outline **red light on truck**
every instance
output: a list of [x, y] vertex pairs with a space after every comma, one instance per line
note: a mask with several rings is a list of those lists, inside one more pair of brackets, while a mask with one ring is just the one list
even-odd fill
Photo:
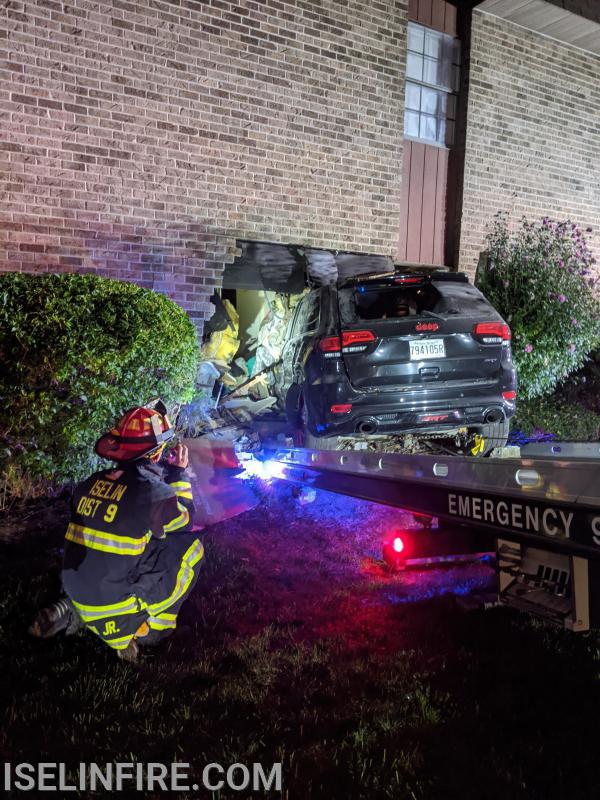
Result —
[[406, 559], [409, 551], [413, 548], [409, 547], [410, 537], [406, 539], [406, 532], [401, 536], [396, 533], [384, 542], [383, 547], [383, 558], [388, 567], [394, 572], [402, 570], [406, 567]]
[[511, 391], [502, 392], [502, 396], [504, 400], [513, 400], [516, 398], [516, 394], [517, 394], [515, 390], [511, 390]]
[[399, 284], [414, 284], [423, 282], [423, 278], [414, 276], [412, 277], [399, 277], [394, 279], [394, 283]]
[[330, 412], [333, 414], [344, 414], [349, 413], [352, 409], [352, 404], [335, 404], [330, 407]]

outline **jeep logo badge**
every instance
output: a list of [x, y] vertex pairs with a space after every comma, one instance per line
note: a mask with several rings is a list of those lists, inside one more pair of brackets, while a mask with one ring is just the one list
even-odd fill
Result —
[[431, 331], [437, 331], [439, 328], [439, 324], [435, 322], [421, 322], [416, 325], [416, 332]]

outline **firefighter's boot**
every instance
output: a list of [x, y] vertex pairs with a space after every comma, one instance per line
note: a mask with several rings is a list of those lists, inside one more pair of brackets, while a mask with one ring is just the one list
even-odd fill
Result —
[[138, 661], [139, 651], [139, 647], [135, 638], [133, 638], [125, 649], [117, 651], [117, 655], [119, 659], [132, 663], [136, 663]]
[[39, 611], [33, 622], [28, 629], [29, 633], [37, 638], [46, 639], [54, 636], [63, 630], [66, 635], [72, 635], [84, 627], [84, 623], [77, 613], [73, 605], [68, 597], [64, 597], [55, 603]]

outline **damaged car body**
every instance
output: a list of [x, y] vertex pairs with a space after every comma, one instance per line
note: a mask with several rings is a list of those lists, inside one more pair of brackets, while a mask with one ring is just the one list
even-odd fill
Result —
[[303, 432], [303, 445], [319, 449], [335, 449], [337, 437], [362, 437], [405, 434], [449, 436], [462, 431], [481, 437], [477, 454], [485, 454], [506, 444], [510, 417], [515, 414], [516, 376], [511, 356], [510, 328], [464, 274], [435, 268], [401, 267], [401, 271], [347, 278], [335, 284], [313, 288], [299, 303], [287, 329], [277, 384], [290, 422]]

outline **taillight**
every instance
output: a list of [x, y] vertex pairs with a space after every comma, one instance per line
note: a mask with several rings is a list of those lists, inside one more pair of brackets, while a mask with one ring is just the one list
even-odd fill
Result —
[[340, 337], [334, 336], [322, 338], [319, 344], [319, 348], [322, 352], [327, 353], [332, 353], [341, 351], [341, 344]]
[[351, 345], [362, 343], [368, 343], [376, 340], [376, 338], [372, 331], [366, 330], [361, 330], [357, 331], [344, 331], [342, 334], [342, 346], [347, 347]]
[[339, 356], [343, 347], [345, 352], [360, 352], [366, 349], [367, 344], [376, 340], [376, 336], [370, 330], [364, 330], [354, 331], [344, 331], [341, 337], [335, 336], [326, 337], [320, 340], [319, 345], [319, 349], [324, 353], [326, 357], [332, 357]]
[[394, 279], [394, 283], [403, 285], [410, 284], [415, 284], [423, 282], [423, 278], [419, 276], [419, 277], [414, 276], [412, 277], [399, 277]]
[[511, 390], [511, 391], [502, 392], [502, 396], [504, 400], [512, 400], [516, 399], [516, 394], [517, 394], [515, 390]]
[[352, 404], [335, 404], [330, 407], [330, 412], [333, 414], [344, 414], [349, 413], [352, 409]]
[[510, 342], [511, 336], [510, 327], [505, 323], [497, 322], [476, 323], [473, 329], [473, 335], [481, 341], [486, 344]]

